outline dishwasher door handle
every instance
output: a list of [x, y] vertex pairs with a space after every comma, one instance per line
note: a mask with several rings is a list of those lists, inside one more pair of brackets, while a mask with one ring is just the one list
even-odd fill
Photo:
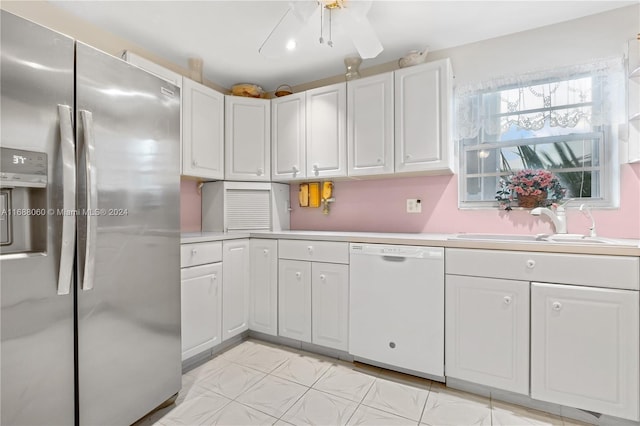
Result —
[[394, 256], [387, 256], [385, 255], [381, 257], [384, 261], [395, 262], [403, 262], [407, 260], [407, 258], [406, 257]]

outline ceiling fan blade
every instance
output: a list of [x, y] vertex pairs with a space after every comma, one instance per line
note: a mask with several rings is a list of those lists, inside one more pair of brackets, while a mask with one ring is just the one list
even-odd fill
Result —
[[293, 41], [295, 46], [297, 37], [303, 28], [309, 18], [318, 7], [318, 2], [307, 0], [305, 1], [291, 1], [287, 10], [280, 20], [275, 26], [258, 50], [263, 55], [270, 58], [278, 58], [283, 56], [292, 49], [288, 48], [287, 45]]
[[349, 35], [361, 58], [365, 59], [374, 58], [383, 51], [383, 47], [368, 19], [363, 15], [358, 17], [356, 13], [351, 12], [348, 8], [345, 8], [344, 19], [345, 24], [343, 30]]
[[317, 8], [319, 7], [319, 3], [315, 0], [305, 0], [301, 1], [299, 0], [297, 1], [290, 1], [289, 5], [291, 9], [298, 19], [305, 24], [314, 13]]

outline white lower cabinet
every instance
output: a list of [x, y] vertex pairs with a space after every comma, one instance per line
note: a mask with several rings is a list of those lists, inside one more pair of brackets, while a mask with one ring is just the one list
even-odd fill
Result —
[[249, 239], [241, 239], [223, 241], [222, 259], [224, 268], [222, 300], [223, 300], [222, 317], [222, 341], [226, 340], [239, 334], [248, 329], [249, 315], [249, 298], [250, 264]]
[[349, 266], [341, 264], [321, 263], [313, 262], [311, 266], [312, 281], [311, 306], [312, 342], [319, 345], [346, 351], [348, 350], [348, 331], [349, 287], [348, 283], [349, 275]]
[[537, 399], [633, 420], [639, 419], [638, 364], [639, 328], [639, 300], [637, 291], [620, 290], [574, 286], [532, 283], [531, 299], [531, 397]]
[[280, 259], [279, 264], [279, 335], [294, 339], [340, 350], [348, 350], [348, 265]]
[[279, 335], [285, 337], [311, 343], [311, 262], [292, 260], [281, 260], [279, 262], [278, 295], [278, 301]]
[[[340, 350], [348, 350], [349, 285], [348, 244], [344, 243], [280, 240], [279, 248], [278, 307], [278, 334], [281, 336]], [[303, 259], [316, 258], [324, 261], [314, 262]], [[329, 259], [343, 263], [328, 263]]]
[[222, 263], [204, 265], [181, 269], [181, 317], [182, 357], [183, 361], [206, 350], [212, 348], [220, 343], [222, 339], [221, 319], [222, 307], [221, 287], [222, 283]]
[[529, 282], [489, 278], [446, 275], [446, 317], [445, 322], [446, 376], [523, 394], [529, 394]]
[[249, 329], [277, 337], [278, 331], [277, 323], [278, 273], [278, 259], [277, 240], [251, 238], [250, 243], [250, 271], [249, 312]]

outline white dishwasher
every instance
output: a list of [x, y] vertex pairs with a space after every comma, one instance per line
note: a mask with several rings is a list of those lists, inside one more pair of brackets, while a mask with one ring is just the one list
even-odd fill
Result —
[[444, 248], [434, 247], [409, 246], [351, 243], [350, 248], [350, 320], [349, 351], [356, 360], [422, 376], [444, 377]]

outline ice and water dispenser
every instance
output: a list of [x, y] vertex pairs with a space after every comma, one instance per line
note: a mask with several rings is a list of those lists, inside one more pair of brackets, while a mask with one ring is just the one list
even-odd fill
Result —
[[47, 153], [28, 151], [2, 147], [0, 151], [0, 254], [46, 252], [47, 218]]

